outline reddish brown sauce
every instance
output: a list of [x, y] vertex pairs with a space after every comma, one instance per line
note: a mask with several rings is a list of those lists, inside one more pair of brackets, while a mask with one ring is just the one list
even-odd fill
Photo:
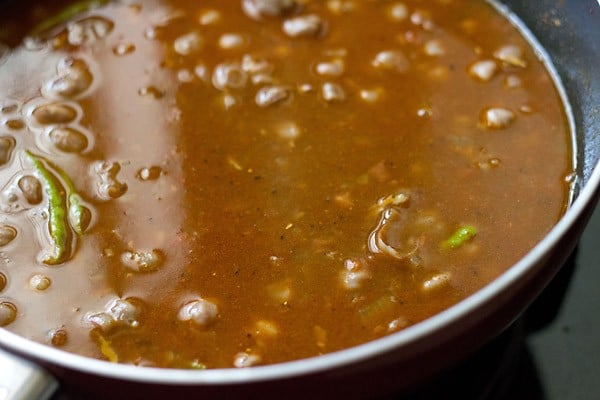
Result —
[[364, 343], [428, 318], [480, 289], [521, 258], [551, 229], [566, 208], [572, 164], [569, 133], [559, 96], [548, 73], [516, 29], [483, 1], [250, 0], [222, 1], [113, 1], [95, 8], [78, 2], [78, 13], [48, 5], [13, 4], [7, 11], [0, 36], [9, 45], [0, 54], [0, 325], [23, 336], [82, 355], [145, 366], [192, 368], [243, 367], [309, 357]]

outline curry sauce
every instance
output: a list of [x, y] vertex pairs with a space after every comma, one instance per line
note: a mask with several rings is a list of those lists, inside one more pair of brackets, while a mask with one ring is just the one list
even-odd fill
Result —
[[13, 3], [5, 8], [0, 35], [0, 115], [0, 326], [36, 341], [90, 357], [134, 365], [179, 368], [247, 367], [314, 356], [358, 345], [415, 324], [451, 306], [486, 285], [526, 254], [556, 223], [566, 208], [574, 170], [570, 134], [561, 102], [549, 73], [517, 29], [485, 2], [472, 0], [349, 0], [119, 1]]

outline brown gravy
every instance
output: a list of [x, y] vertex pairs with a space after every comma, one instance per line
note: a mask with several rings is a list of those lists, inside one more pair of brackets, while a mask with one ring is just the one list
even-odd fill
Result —
[[[519, 32], [482, 0], [374, 1], [363, 0], [295, 1], [291, 0], [114, 1], [99, 7], [84, 6], [67, 21], [60, 21], [60, 6], [15, 4], [8, 14], [18, 25], [6, 21], [2, 35], [8, 46], [0, 55], [0, 243], [0, 325], [25, 337], [83, 355], [134, 365], [185, 368], [245, 367], [314, 356], [360, 344], [422, 321], [474, 293], [515, 263], [549, 231], [565, 210], [573, 166], [569, 133], [561, 103], [549, 75]], [[26, 32], [36, 36], [18, 44]]]

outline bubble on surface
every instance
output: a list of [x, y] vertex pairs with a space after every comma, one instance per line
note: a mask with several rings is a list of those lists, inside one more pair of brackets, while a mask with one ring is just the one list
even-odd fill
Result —
[[53, 102], [37, 106], [32, 112], [32, 116], [38, 124], [43, 125], [66, 124], [74, 121], [77, 117], [77, 110], [69, 105], [57, 102]]
[[26, 125], [24, 121], [20, 119], [9, 119], [4, 122], [6, 127], [12, 130], [20, 130], [25, 129]]
[[8, 301], [0, 301], [0, 328], [8, 325], [15, 321], [17, 317], [17, 307], [12, 303]]
[[63, 98], [67, 99], [79, 97], [87, 91], [92, 84], [94, 77], [88, 65], [83, 59], [71, 57], [69, 57], [60, 61], [57, 68], [58, 73], [58, 77], [46, 84], [42, 90], [44, 95], [51, 98]]
[[156, 166], [152, 166], [150, 167], [146, 167], [142, 168], [137, 172], [136, 177], [141, 180], [144, 181], [155, 180], [159, 178], [162, 172], [161, 168]]
[[134, 44], [130, 43], [120, 43], [113, 47], [113, 53], [117, 56], [122, 56], [130, 54], [134, 52], [136, 48]]
[[0, 136], [0, 166], [7, 164], [11, 157], [15, 146], [15, 139], [11, 136]]
[[86, 135], [79, 130], [71, 127], [57, 127], [50, 130], [48, 136], [52, 144], [58, 149], [67, 153], [82, 153], [88, 146], [88, 139]]
[[39, 291], [44, 291], [50, 287], [51, 285], [51, 279], [48, 277], [42, 274], [38, 274], [34, 275], [30, 278], [29, 283], [32, 289]]
[[62, 347], [67, 344], [68, 340], [68, 332], [63, 327], [51, 330], [48, 334], [49, 340], [52, 345], [56, 347]]
[[38, 204], [42, 201], [43, 197], [42, 190], [42, 186], [39, 180], [35, 177], [31, 175], [26, 175], [19, 178], [18, 182], [18, 186], [21, 190], [24, 196], [28, 203], [34, 205]]
[[74, 46], [89, 45], [108, 36], [114, 28], [114, 23], [110, 20], [104, 17], [98, 16], [92, 16], [70, 23], [69, 24], [67, 30], [67, 39], [68, 43]]
[[163, 253], [160, 250], [155, 249], [151, 250], [145, 250], [125, 251], [121, 256], [121, 261], [124, 266], [133, 271], [142, 273], [153, 272], [157, 270], [162, 266], [164, 259]]
[[4, 224], [0, 225], [0, 247], [6, 246], [7, 245], [13, 241], [17, 236], [17, 229], [12, 226]]

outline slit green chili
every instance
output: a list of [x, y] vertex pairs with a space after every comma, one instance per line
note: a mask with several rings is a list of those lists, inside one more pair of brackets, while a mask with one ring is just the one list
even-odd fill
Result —
[[82, 235], [85, 231], [89, 225], [91, 221], [91, 211], [85, 206], [81, 202], [80, 196], [76, 193], [71, 193], [68, 198], [69, 204], [69, 221], [72, 227], [77, 234]]
[[107, 0], [84, 0], [67, 6], [55, 14], [43, 20], [32, 29], [29, 36], [35, 36], [40, 34], [47, 30], [70, 20], [74, 17], [79, 14], [101, 6], [109, 2]]
[[448, 239], [444, 240], [441, 244], [441, 248], [446, 249], [455, 249], [460, 247], [470, 240], [476, 236], [477, 230], [474, 226], [470, 225], [465, 225], [456, 230]]
[[67, 199], [68, 209], [68, 219], [73, 229], [77, 234], [82, 235], [90, 224], [91, 218], [91, 211], [86, 206], [82, 204], [81, 197], [78, 193], [70, 177], [59, 167], [49, 161], [45, 160], [48, 165], [58, 174], [66, 186], [69, 194]]
[[41, 158], [26, 150], [25, 153], [28, 159], [33, 165], [35, 169], [42, 181], [44, 189], [48, 197], [49, 204], [48, 215], [49, 213], [48, 227], [50, 236], [53, 243], [53, 253], [48, 255], [42, 260], [45, 264], [52, 265], [57, 265], [66, 262], [71, 254], [73, 235], [68, 220], [66, 191], [60, 181], [46, 166]]

